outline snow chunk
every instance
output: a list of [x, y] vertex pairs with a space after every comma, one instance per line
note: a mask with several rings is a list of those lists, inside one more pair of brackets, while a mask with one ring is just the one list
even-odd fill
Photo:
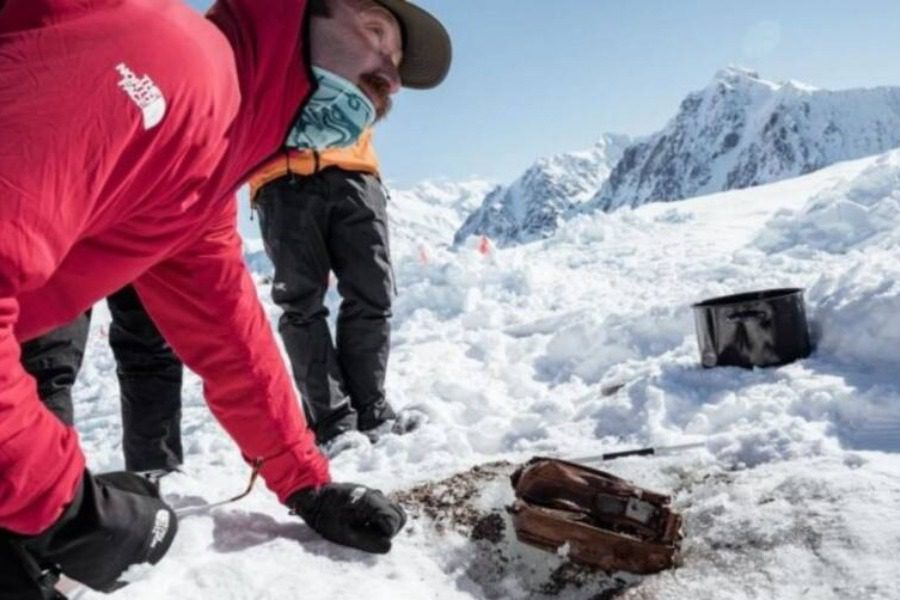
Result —
[[840, 254], [872, 245], [893, 246], [900, 243], [900, 151], [893, 151], [882, 156], [857, 178], [837, 186], [816, 196], [800, 212], [786, 211], [776, 216], [767, 226], [756, 242], [757, 247], [768, 253], [783, 252], [792, 249], [807, 248], [835, 254]]

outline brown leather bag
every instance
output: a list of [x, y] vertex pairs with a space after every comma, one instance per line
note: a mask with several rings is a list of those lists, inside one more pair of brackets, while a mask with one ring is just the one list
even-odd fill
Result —
[[670, 509], [671, 497], [642, 489], [611, 474], [576, 464], [554, 459], [534, 458], [511, 476], [517, 500], [510, 508], [518, 541], [552, 552], [557, 552], [568, 543], [568, 556], [572, 561], [600, 568], [608, 572], [623, 571], [639, 574], [653, 573], [676, 566], [680, 549], [682, 517]]

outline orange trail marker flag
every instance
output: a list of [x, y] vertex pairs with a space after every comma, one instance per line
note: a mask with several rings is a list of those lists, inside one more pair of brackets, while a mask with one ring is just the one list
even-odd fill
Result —
[[491, 253], [491, 244], [487, 236], [482, 235], [478, 247], [478, 252], [484, 256], [486, 256]]

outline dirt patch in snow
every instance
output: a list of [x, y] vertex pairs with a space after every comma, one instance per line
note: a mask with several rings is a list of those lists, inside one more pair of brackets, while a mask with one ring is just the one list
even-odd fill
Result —
[[503, 539], [506, 528], [505, 522], [500, 514], [495, 513], [491, 513], [479, 519], [475, 524], [471, 533], [471, 538], [476, 541], [485, 540], [491, 543], [496, 544], [500, 543]]
[[448, 527], [470, 536], [478, 522], [489, 514], [474, 507], [473, 502], [482, 492], [486, 484], [509, 478], [516, 466], [507, 462], [496, 462], [477, 466], [438, 482], [429, 482], [405, 491], [394, 493], [393, 498], [405, 506], [415, 516], [421, 515], [431, 520], [435, 529], [442, 534]]

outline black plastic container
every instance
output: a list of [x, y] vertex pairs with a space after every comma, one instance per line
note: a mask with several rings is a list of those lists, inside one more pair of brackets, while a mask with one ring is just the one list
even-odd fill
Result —
[[737, 366], [746, 368], [779, 366], [810, 356], [811, 346], [802, 288], [789, 288], [751, 292], [706, 300], [693, 306], [696, 327], [703, 366], [709, 368], [717, 366]]

